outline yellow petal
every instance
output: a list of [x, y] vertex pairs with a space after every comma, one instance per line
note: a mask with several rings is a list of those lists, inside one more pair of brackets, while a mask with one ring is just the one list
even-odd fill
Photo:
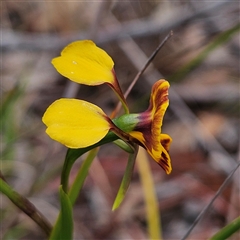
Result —
[[65, 47], [61, 53], [61, 56], [53, 59], [52, 63], [59, 73], [64, 76], [75, 82], [88, 85], [97, 85], [105, 83], [109, 83], [113, 84], [115, 81], [115, 76], [113, 70], [114, 63], [111, 57], [103, 50], [95, 45], [95, 43], [90, 40], [84, 40], [82, 41], [76, 41], [72, 43]]
[[155, 132], [155, 135], [157, 131], [159, 134], [159, 140], [160, 138], [161, 128], [164, 115], [169, 104], [168, 94], [168, 90], [170, 85], [169, 82], [163, 79], [158, 80], [153, 86], [151, 94], [150, 103], [149, 109], [147, 111], [151, 112], [152, 122], [153, 126], [152, 127], [152, 133]]
[[83, 148], [94, 144], [101, 140], [108, 132], [110, 128], [108, 118], [102, 110], [97, 106], [88, 102], [82, 100], [70, 99], [59, 99], [50, 105], [44, 114], [42, 119], [44, 123], [47, 127], [46, 133], [53, 139], [61, 143], [70, 148]]

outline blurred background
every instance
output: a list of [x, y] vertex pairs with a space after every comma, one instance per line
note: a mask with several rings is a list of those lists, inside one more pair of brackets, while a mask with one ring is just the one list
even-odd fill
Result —
[[[80, 98], [97, 104], [109, 115], [117, 103], [117, 98], [107, 86], [92, 87], [75, 84], [58, 74], [51, 64], [51, 59], [59, 55], [62, 48], [72, 41], [83, 39], [92, 39], [112, 57], [115, 63], [115, 70], [122, 89], [125, 91], [152, 52], [172, 29], [173, 35], [167, 42], [134, 87], [127, 100], [132, 112], [144, 111], [148, 106], [149, 96], [153, 83], [163, 77], [171, 83], [170, 98], [170, 105], [165, 116], [162, 132], [170, 135], [173, 139], [170, 153], [172, 160], [173, 171], [169, 176], [149, 157], [159, 205], [164, 239], [181, 239], [186, 233], [203, 208], [210, 202], [223, 182], [234, 168], [239, 160], [239, 57], [240, 51], [239, 20], [239, 2], [226, 0], [216, 1], [159, 1], [1, 1], [1, 171], [8, 183], [17, 191], [28, 198], [53, 224], [59, 210], [58, 189], [61, 170], [66, 151], [65, 147], [48, 138], [41, 118], [45, 110], [53, 101], [62, 97]], [[125, 170], [127, 154], [111, 143], [102, 147], [91, 169], [74, 209], [75, 233], [76, 239], [148, 239], [144, 198], [137, 168], [135, 169], [130, 188], [122, 205], [114, 214], [111, 210], [112, 204]], [[238, 170], [228, 185], [193, 230], [188, 239], [207, 239], [233, 219], [240, 215], [240, 174]], [[44, 239], [45, 236], [34, 222], [14, 206], [5, 196], [1, 195], [1, 231], [2, 239]], [[71, 176], [72, 180], [81, 164], [81, 158], [75, 163]], [[235, 234], [231, 239], [240, 239], [240, 234]]]

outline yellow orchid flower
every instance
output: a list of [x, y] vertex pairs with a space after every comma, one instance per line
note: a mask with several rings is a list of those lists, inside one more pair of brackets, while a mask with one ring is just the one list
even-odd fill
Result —
[[169, 148], [172, 141], [171, 137], [166, 134], [161, 134], [161, 128], [164, 115], [167, 108], [169, 104], [168, 94], [169, 84], [166, 80], [161, 79], [153, 85], [151, 95], [149, 108], [144, 112], [137, 114], [130, 114], [119, 117], [118, 122], [128, 122], [128, 124], [132, 124], [132, 130], [128, 132], [133, 138], [135, 142], [144, 147], [154, 160], [169, 174], [172, 170], [169, 153]]
[[116, 77], [114, 69], [114, 63], [112, 59], [105, 51], [98, 47], [96, 45], [93, 41], [89, 40], [82, 40], [80, 41], [76, 41], [71, 43], [64, 48], [61, 53], [61, 56], [57, 57], [52, 60], [53, 65], [60, 74], [73, 81], [78, 83], [92, 86], [99, 85], [105, 83], [109, 85], [115, 92], [124, 106], [126, 113], [128, 113], [128, 110], [126, 102]]
[[159, 80], [153, 85], [149, 108], [144, 112], [136, 114], [125, 114], [115, 119], [111, 120], [100, 108], [95, 105], [82, 100], [70, 99], [61, 99], [54, 102], [46, 111], [43, 117], [43, 121], [47, 127], [46, 133], [52, 138], [70, 148], [84, 148], [95, 144], [101, 140], [107, 135], [109, 131], [115, 133], [118, 138], [121, 138], [125, 141], [131, 143], [136, 143], [145, 148], [155, 161], [169, 174], [172, 170], [171, 165], [170, 158], [168, 153], [171, 139], [167, 134], [161, 134], [162, 121], [166, 110], [168, 106], [168, 93], [169, 83], [164, 80]]

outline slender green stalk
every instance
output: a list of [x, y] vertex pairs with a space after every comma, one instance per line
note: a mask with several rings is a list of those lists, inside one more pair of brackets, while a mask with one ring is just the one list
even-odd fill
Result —
[[141, 181], [142, 183], [145, 201], [146, 203], [146, 210], [147, 216], [148, 228], [150, 239], [158, 239], [158, 240], [162, 239], [161, 229], [160, 214], [156, 195], [154, 187], [154, 184], [152, 175], [148, 160], [146, 153], [144, 149], [140, 148], [139, 153], [137, 157], [137, 164]]
[[240, 230], [240, 216], [234, 220], [223, 228], [213, 236], [209, 239], [211, 240], [215, 240], [226, 239], [228, 238], [236, 232]]
[[[71, 205], [73, 206], [82, 187], [88, 173], [89, 168], [97, 153], [99, 149], [100, 148], [95, 148], [91, 150], [90, 150], [87, 157], [82, 164], [81, 168], [80, 168], [72, 186], [71, 187], [68, 193], [68, 195]], [[72, 166], [76, 159], [81, 156], [84, 152], [83, 149], [69, 149], [66, 156], [65, 163], [66, 168], [63, 168], [62, 181], [62, 183], [68, 184], [68, 179], [70, 172]], [[50, 236], [56, 237], [54, 236], [57, 236], [58, 232], [61, 227], [61, 222], [62, 224], [61, 218], [61, 214], [59, 214], [53, 229], [54, 233]], [[69, 166], [66, 162], [70, 162]], [[65, 185], [65, 190], [67, 186], [68, 185]], [[65, 193], [67, 192], [63, 189]]]
[[90, 150], [87, 157], [82, 164], [74, 181], [69, 191], [68, 195], [72, 205], [74, 205], [74, 204], [81, 189], [88, 174], [89, 169], [92, 163], [98, 152], [99, 148], [95, 148], [95, 149]]
[[67, 160], [65, 159], [61, 176], [61, 184], [64, 192], [66, 193], [68, 192], [68, 188], [69, 176], [73, 165], [76, 159], [71, 159]]
[[110, 142], [117, 140], [119, 137], [114, 134], [115, 133], [109, 132], [106, 137], [97, 143], [91, 146], [85, 148], [75, 149], [68, 149], [65, 159], [63, 168], [61, 176], [61, 184], [63, 189], [66, 193], [68, 192], [68, 188], [69, 176], [73, 165], [76, 160], [85, 153], [97, 147]]
[[1, 177], [0, 179], [0, 192], [1, 192], [7, 196], [14, 204], [32, 219], [46, 234], [48, 236], [50, 235], [52, 228], [51, 224], [48, 221], [38, 210], [29, 200], [22, 196], [17, 192], [12, 189]]
[[113, 205], [112, 210], [116, 210], [120, 205], [124, 198], [130, 184], [131, 179], [135, 163], [136, 158], [138, 151], [138, 145], [135, 145], [134, 143], [133, 148], [136, 150], [131, 154], [129, 154], [129, 156], [127, 166], [118, 192]]
[[51, 233], [49, 240], [71, 240], [73, 237], [73, 214], [72, 205], [68, 195], [63, 190], [61, 184], [59, 190], [61, 207], [60, 212], [57, 221]]

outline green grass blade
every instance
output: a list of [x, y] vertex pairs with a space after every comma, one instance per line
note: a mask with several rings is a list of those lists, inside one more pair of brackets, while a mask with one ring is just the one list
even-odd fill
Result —
[[13, 147], [12, 147], [15, 142], [16, 141], [19, 129], [19, 124], [16, 120], [15, 113], [15, 109], [17, 104], [23, 95], [24, 93], [24, 87], [17, 84], [16, 84], [12, 90], [6, 93], [2, 94], [1, 98], [0, 111], [0, 117], [1, 133], [2, 141], [8, 144], [2, 145], [5, 146], [0, 149], [1, 153], [1, 158], [4, 159], [13, 159], [14, 154]]
[[20, 209], [26, 214], [48, 235], [50, 234], [52, 227], [50, 223], [48, 221], [38, 210], [30, 201], [11, 188], [1, 177], [0, 180], [0, 192], [1, 192], [5, 195]]
[[72, 205], [68, 195], [63, 191], [62, 187], [61, 185], [59, 190], [60, 196], [61, 208], [58, 220], [54, 227], [50, 237], [49, 240], [71, 240], [73, 237], [73, 222]]
[[130, 184], [131, 179], [133, 171], [136, 158], [138, 152], [138, 148], [137, 146], [133, 146], [135, 147], [135, 151], [133, 154], [129, 154], [129, 156], [127, 166], [124, 174], [123, 179], [122, 181], [118, 192], [113, 205], [112, 210], [116, 210], [120, 205], [124, 198], [128, 188]]
[[[71, 209], [72, 208], [77, 198], [88, 173], [89, 168], [98, 151], [98, 147], [94, 149], [90, 150], [88, 155], [84, 162], [83, 163], [77, 175], [71, 188], [70, 189], [67, 197], [65, 195], [67, 194], [60, 193], [64, 196], [63, 197], [68, 198], [67, 203], [71, 205]], [[68, 178], [71, 168], [71, 167], [77, 158], [83, 154], [84, 149], [69, 149], [65, 160], [65, 164], [68, 163], [69, 165], [63, 169], [65, 169], [65, 172], [67, 168], [67, 173], [64, 173], [64, 179], [65, 183], [68, 183]], [[62, 213], [60, 212], [51, 235], [51, 236], [50, 240], [55, 240], [60, 239], [61, 234], [62, 222]], [[60, 191], [64, 192], [62, 185]]]
[[211, 240], [215, 240], [226, 239], [228, 238], [235, 233], [240, 230], [240, 216], [234, 220], [219, 231], [213, 236], [209, 239]]
[[75, 205], [74, 204], [86, 178], [88, 174], [89, 169], [92, 163], [98, 152], [99, 148], [95, 148], [90, 151], [89, 152], [87, 157], [82, 164], [74, 181], [74, 182], [69, 191], [69, 198], [71, 202], [72, 205]]

